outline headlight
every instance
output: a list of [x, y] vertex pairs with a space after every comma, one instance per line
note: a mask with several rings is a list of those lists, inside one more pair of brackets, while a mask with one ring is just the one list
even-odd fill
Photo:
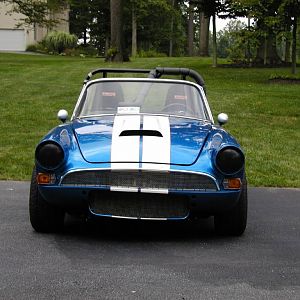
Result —
[[54, 169], [58, 167], [63, 162], [64, 158], [64, 152], [61, 146], [55, 142], [44, 142], [39, 145], [36, 150], [35, 154], [36, 160], [39, 164], [41, 166], [46, 169]]
[[222, 149], [217, 153], [215, 163], [216, 161], [216, 167], [223, 173], [227, 175], [235, 174], [236, 173], [241, 170], [244, 165], [244, 156], [242, 152], [238, 148], [232, 147], [226, 147]]

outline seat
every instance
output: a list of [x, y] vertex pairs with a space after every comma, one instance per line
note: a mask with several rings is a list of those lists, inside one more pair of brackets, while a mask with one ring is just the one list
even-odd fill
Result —
[[169, 87], [166, 97], [165, 106], [162, 112], [175, 113], [181, 112], [185, 113], [187, 109], [187, 96], [184, 90], [184, 86], [180, 84], [174, 84]]
[[97, 89], [97, 95], [96, 97], [98, 98], [97, 103], [97, 110], [98, 110], [104, 113], [108, 112], [112, 113], [116, 113], [119, 103], [124, 101], [123, 91], [121, 86], [120, 83], [116, 82], [103, 82]]

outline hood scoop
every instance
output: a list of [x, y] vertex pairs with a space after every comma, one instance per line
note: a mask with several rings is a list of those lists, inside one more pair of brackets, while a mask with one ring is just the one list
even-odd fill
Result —
[[197, 120], [173, 117], [150, 115], [124, 115], [111, 116], [111, 115], [92, 120], [86, 119], [73, 121], [73, 127], [78, 144], [83, 157], [87, 162], [94, 163], [108, 163], [104, 167], [133, 168], [154, 168], [154, 163], [156, 168], [170, 168], [162, 165], [192, 165], [197, 159], [206, 141], [208, 135], [211, 129], [211, 124], [206, 123]]
[[119, 136], [146, 136], [159, 137], [163, 137], [163, 136], [160, 131], [154, 130], [125, 130], [121, 132]]

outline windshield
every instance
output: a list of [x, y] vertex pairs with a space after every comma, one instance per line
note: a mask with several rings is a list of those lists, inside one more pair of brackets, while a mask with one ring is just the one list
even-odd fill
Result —
[[137, 113], [162, 114], [190, 117], [204, 119], [209, 119], [200, 91], [196, 87], [191, 84], [169, 82], [125, 81], [100, 81], [91, 84], [87, 88], [77, 112], [77, 117], [86, 117], [107, 114], [117, 114], [126, 113], [133, 114]]

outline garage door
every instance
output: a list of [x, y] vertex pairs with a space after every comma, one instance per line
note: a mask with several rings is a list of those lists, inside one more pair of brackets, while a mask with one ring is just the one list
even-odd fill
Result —
[[0, 50], [19, 51], [25, 51], [26, 49], [25, 36], [25, 31], [22, 29], [0, 29]]

